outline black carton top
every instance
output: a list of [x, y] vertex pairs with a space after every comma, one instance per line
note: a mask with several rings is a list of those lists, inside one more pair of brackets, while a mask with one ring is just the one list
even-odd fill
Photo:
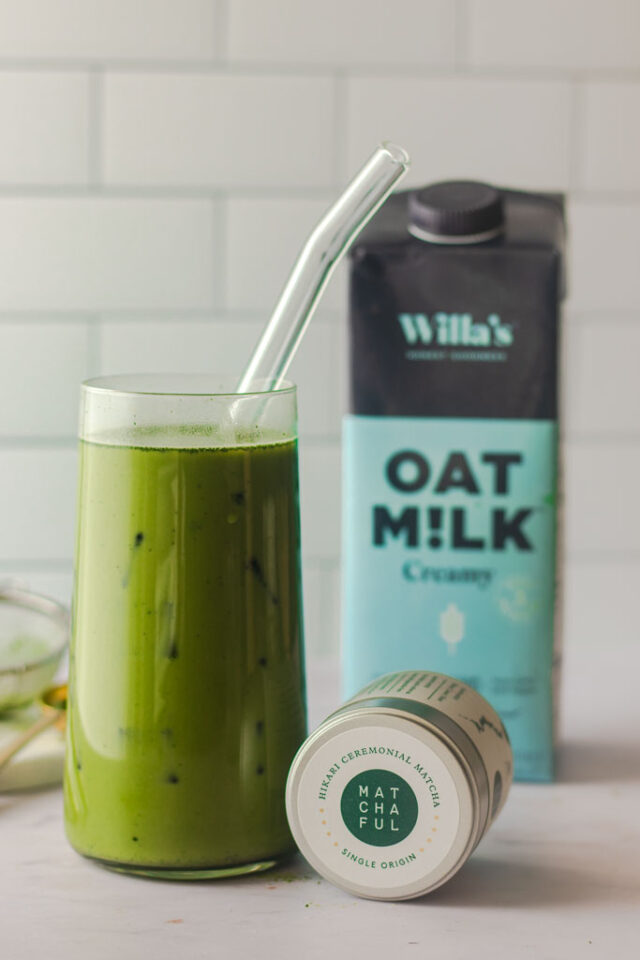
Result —
[[482, 243], [431, 242], [412, 235], [408, 201], [416, 192], [407, 190], [391, 197], [363, 231], [351, 252], [350, 314], [351, 356], [351, 412], [364, 415], [545, 419], [557, 418], [558, 342], [558, 306], [564, 291], [564, 211], [562, 195], [534, 194], [499, 189], [504, 228]]
[[[497, 237], [491, 240], [491, 246], [529, 249], [538, 246], [551, 248], [563, 255], [565, 243], [565, 216], [563, 195], [551, 193], [530, 193], [502, 188], [488, 188], [496, 191], [502, 202], [503, 229]], [[445, 184], [437, 184], [422, 190], [399, 191], [389, 198], [364, 229], [351, 249], [351, 257], [357, 256], [359, 251], [379, 246], [422, 245], [426, 242], [418, 239], [410, 233], [411, 213], [416, 198], [431, 190]], [[469, 245], [469, 253], [482, 250], [485, 243]]]

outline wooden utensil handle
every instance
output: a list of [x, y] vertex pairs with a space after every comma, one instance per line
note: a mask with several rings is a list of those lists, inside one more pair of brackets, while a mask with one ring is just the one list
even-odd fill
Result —
[[21, 734], [16, 737], [4, 750], [0, 751], [0, 770], [28, 743], [36, 737], [43, 731], [54, 724], [60, 716], [60, 712], [56, 710], [47, 710], [42, 716]]

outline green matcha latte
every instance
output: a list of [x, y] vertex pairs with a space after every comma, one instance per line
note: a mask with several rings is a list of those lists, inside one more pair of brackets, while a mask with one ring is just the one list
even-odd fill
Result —
[[65, 794], [66, 831], [73, 846], [81, 853], [127, 870], [190, 876], [242, 871], [270, 864], [293, 848], [285, 816], [284, 789], [288, 767], [306, 731], [302, 672], [296, 441], [263, 430], [236, 437], [234, 445], [216, 445], [215, 434], [204, 428], [138, 428], [128, 432], [125, 442], [81, 442], [78, 527]]

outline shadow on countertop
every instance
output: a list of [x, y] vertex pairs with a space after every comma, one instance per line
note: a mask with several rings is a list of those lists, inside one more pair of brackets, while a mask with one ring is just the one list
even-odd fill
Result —
[[564, 867], [560, 864], [542, 864], [531, 861], [515, 862], [511, 860], [474, 856], [455, 876], [442, 887], [411, 903], [444, 907], [535, 909], [564, 908], [573, 904], [638, 904], [638, 892], [634, 884], [622, 877], [613, 885], [610, 876]]
[[585, 740], [570, 740], [559, 744], [557, 759], [557, 783], [570, 783], [627, 782], [640, 781], [640, 742], [633, 743], [628, 741], [596, 742]]

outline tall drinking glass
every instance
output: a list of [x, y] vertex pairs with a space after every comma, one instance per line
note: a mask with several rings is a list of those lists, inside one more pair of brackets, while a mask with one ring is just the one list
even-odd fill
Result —
[[289, 765], [306, 732], [303, 675], [295, 386], [286, 383], [273, 391], [256, 382], [248, 393], [232, 393], [235, 380], [216, 382], [207, 377], [137, 375], [99, 378], [82, 385], [79, 494], [65, 784], [66, 833], [77, 852], [124, 871], [179, 879], [225, 876], [267, 868], [294, 848], [285, 815], [284, 792]]

